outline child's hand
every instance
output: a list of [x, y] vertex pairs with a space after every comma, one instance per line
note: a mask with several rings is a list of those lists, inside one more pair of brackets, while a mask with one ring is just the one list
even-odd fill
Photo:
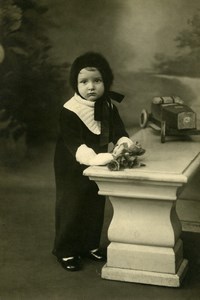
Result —
[[117, 145], [115, 146], [112, 153], [115, 159], [119, 157], [121, 155], [127, 150], [128, 150], [128, 145], [127, 143], [123, 143], [119, 145]]
[[117, 141], [116, 145], [120, 145], [126, 143], [129, 148], [133, 143], [134, 145], [134, 142], [129, 138], [125, 136], [123, 137], [122, 137]]

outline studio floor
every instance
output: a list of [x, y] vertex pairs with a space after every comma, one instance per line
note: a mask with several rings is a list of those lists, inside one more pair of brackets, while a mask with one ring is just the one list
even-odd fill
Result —
[[[184, 255], [189, 261], [189, 269], [181, 287], [177, 288], [172, 288], [157, 286], [106, 280], [101, 278], [101, 269], [104, 263], [98, 263], [90, 261], [86, 259], [83, 262], [83, 268], [81, 271], [72, 273], [66, 271], [60, 267], [55, 258], [51, 253], [54, 236], [54, 215], [55, 191], [52, 162], [54, 146], [52, 143], [46, 145], [41, 148], [33, 149], [28, 158], [23, 164], [12, 169], [3, 167], [0, 168], [0, 232], [1, 236], [0, 247], [0, 300], [60, 300], [64, 299], [75, 300], [91, 300], [95, 299], [100, 300], [120, 300], [124, 299], [143, 300], [147, 299], [162, 300], [174, 299], [177, 300], [200, 300], [200, 234], [187, 232], [182, 232], [182, 238], [184, 245]], [[107, 201], [104, 226], [102, 234], [102, 248], [105, 249], [108, 244], [107, 235], [107, 228], [112, 216], [112, 209], [110, 203]]]

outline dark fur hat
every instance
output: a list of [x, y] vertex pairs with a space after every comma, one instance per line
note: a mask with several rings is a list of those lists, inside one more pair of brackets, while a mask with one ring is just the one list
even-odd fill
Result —
[[105, 88], [105, 91], [108, 92], [113, 82], [113, 74], [108, 62], [107, 61], [101, 54], [94, 52], [88, 52], [76, 58], [71, 67], [70, 75], [69, 78], [71, 86], [74, 90], [76, 92], [78, 92], [77, 84], [77, 80], [79, 72], [84, 68], [89, 67], [94, 67], [98, 69], [102, 76]]

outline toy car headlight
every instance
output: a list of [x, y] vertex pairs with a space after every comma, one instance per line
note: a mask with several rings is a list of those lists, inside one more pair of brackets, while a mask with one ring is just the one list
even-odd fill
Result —
[[191, 117], [189, 116], [187, 116], [183, 118], [183, 122], [184, 124], [188, 124], [191, 123]]
[[178, 129], [191, 129], [196, 127], [196, 121], [195, 114], [192, 112], [183, 112], [178, 115]]

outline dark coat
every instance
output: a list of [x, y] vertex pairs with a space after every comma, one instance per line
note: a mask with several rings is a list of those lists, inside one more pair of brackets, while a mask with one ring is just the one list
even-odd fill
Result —
[[[78, 147], [84, 144], [91, 148], [97, 153], [107, 152], [107, 145], [100, 147], [100, 136], [91, 132], [75, 113], [63, 107], [60, 116], [60, 132], [56, 146], [54, 162], [56, 186], [56, 233], [53, 253], [58, 257], [66, 257], [78, 255], [89, 250], [94, 249], [99, 247], [101, 233], [103, 222], [104, 213], [105, 197], [98, 195], [98, 187], [94, 181], [90, 181], [88, 177], [82, 175], [85, 168], [89, 167], [78, 162], [75, 157]], [[117, 109], [113, 104], [112, 109], [112, 131], [110, 135], [110, 142], [116, 143], [119, 138], [123, 136], [128, 136]]]

